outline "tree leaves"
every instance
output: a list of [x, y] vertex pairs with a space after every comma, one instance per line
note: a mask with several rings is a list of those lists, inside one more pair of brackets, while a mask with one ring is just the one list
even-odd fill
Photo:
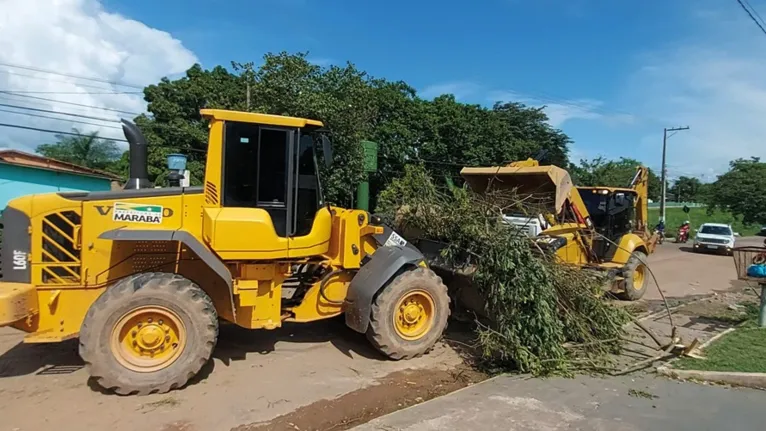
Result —
[[36, 148], [36, 152], [46, 157], [52, 158], [61, 161], [75, 164], [89, 168], [102, 170], [106, 170], [120, 157], [120, 153], [115, 142], [99, 138], [98, 132], [94, 132], [83, 134], [76, 128], [72, 131], [80, 136], [62, 135], [56, 135], [58, 142], [51, 144], [44, 144], [40, 145]]
[[748, 224], [761, 223], [766, 225], [766, 163], [761, 162], [759, 158], [754, 158], [748, 159], [738, 159], [730, 162], [730, 170], [724, 174], [718, 177], [717, 181], [710, 187], [709, 194], [706, 198], [708, 202], [710, 210], [717, 208], [730, 211], [733, 215], [742, 217], [743, 223]]

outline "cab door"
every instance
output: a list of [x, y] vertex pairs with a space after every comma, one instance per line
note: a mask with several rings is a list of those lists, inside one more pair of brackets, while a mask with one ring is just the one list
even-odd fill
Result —
[[295, 150], [296, 129], [270, 126], [252, 123], [226, 122], [223, 127], [222, 182], [222, 197], [220, 206], [204, 208], [203, 234], [213, 249], [225, 260], [279, 259], [287, 257], [288, 237], [291, 232], [294, 192], [294, 177], [292, 168]]
[[293, 200], [295, 207], [288, 244], [288, 257], [293, 258], [308, 257], [323, 254], [329, 250], [332, 228], [332, 216], [327, 207], [323, 206], [321, 188], [318, 176], [318, 165], [316, 157], [315, 142], [309, 134], [303, 134], [298, 137], [295, 154], [294, 163]]

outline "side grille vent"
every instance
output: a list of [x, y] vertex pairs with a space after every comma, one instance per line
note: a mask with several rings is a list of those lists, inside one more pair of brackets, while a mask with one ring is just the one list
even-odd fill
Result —
[[218, 205], [219, 199], [217, 189], [214, 184], [210, 182], [206, 182], [205, 187], [205, 197], [206, 203], [214, 205]]
[[82, 217], [74, 211], [64, 211], [64, 212], [49, 214], [42, 219], [42, 250], [41, 279], [44, 284], [79, 284], [81, 280], [81, 252], [79, 246], [79, 231]]

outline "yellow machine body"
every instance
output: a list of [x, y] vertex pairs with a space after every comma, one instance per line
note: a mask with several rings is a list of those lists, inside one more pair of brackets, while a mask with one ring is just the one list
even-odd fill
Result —
[[530, 159], [497, 167], [466, 167], [461, 170], [461, 175], [472, 189], [479, 192], [502, 189], [513, 191], [520, 198], [532, 203], [532, 211], [539, 211], [548, 225], [537, 240], [542, 244], [553, 244], [554, 253], [562, 263], [583, 267], [601, 269], [615, 273], [618, 280], [622, 280], [621, 271], [629, 269], [632, 274], [634, 264], [630, 259], [638, 252], [648, 255], [654, 251], [656, 238], [650, 234], [647, 226], [648, 212], [648, 170], [640, 165], [629, 187], [575, 187], [568, 172], [556, 166], [541, 166], [536, 160]]
[[[364, 211], [343, 209], [319, 203], [312, 210], [310, 223], [302, 233], [277, 233], [273, 219], [287, 205], [226, 205], [226, 180], [242, 182], [243, 178], [228, 178], [225, 173], [226, 145], [244, 144], [258, 132], [263, 139], [265, 131], [286, 139], [289, 157], [299, 157], [297, 135], [321, 128], [321, 122], [296, 118], [216, 110], [203, 110], [202, 114], [210, 120], [210, 136], [204, 186], [194, 188], [154, 188], [108, 192], [47, 194], [26, 196], [11, 201], [5, 211], [4, 280], [0, 284], [0, 325], [11, 326], [27, 332], [25, 342], [51, 342], [76, 337], [90, 305], [113, 283], [130, 275], [146, 272], [166, 272], [179, 274], [197, 283], [213, 299], [218, 317], [246, 328], [277, 328], [285, 321], [307, 322], [336, 316], [344, 311], [343, 301], [355, 270], [381, 245], [373, 237], [384, 233], [385, 227], [371, 224], [370, 215]], [[319, 279], [303, 282], [300, 300], [291, 300], [284, 293], [298, 266], [311, 265], [345, 270], [325, 281], [321, 295]], [[244, 130], [239, 141], [226, 143], [227, 125]], [[296, 169], [289, 184], [296, 184], [304, 179]], [[296, 186], [286, 194], [295, 199], [303, 190]], [[273, 178], [259, 178], [263, 181], [280, 181]], [[287, 220], [297, 224], [297, 216]]]

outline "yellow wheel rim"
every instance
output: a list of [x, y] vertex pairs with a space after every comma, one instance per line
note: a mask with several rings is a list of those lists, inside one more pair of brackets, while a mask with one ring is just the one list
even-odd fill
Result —
[[397, 333], [401, 338], [411, 341], [418, 340], [428, 333], [433, 325], [435, 308], [432, 296], [427, 292], [423, 290], [414, 290], [407, 293], [398, 301], [393, 318], [394, 327]]
[[645, 279], [645, 269], [644, 265], [640, 264], [634, 269], [633, 276], [633, 286], [635, 290], [641, 290], [643, 287]]
[[132, 310], [121, 317], [112, 329], [111, 344], [112, 355], [125, 367], [136, 372], [154, 372], [170, 366], [180, 355], [184, 348], [187, 340], [185, 327], [179, 316], [170, 309], [159, 306], [144, 306]]

